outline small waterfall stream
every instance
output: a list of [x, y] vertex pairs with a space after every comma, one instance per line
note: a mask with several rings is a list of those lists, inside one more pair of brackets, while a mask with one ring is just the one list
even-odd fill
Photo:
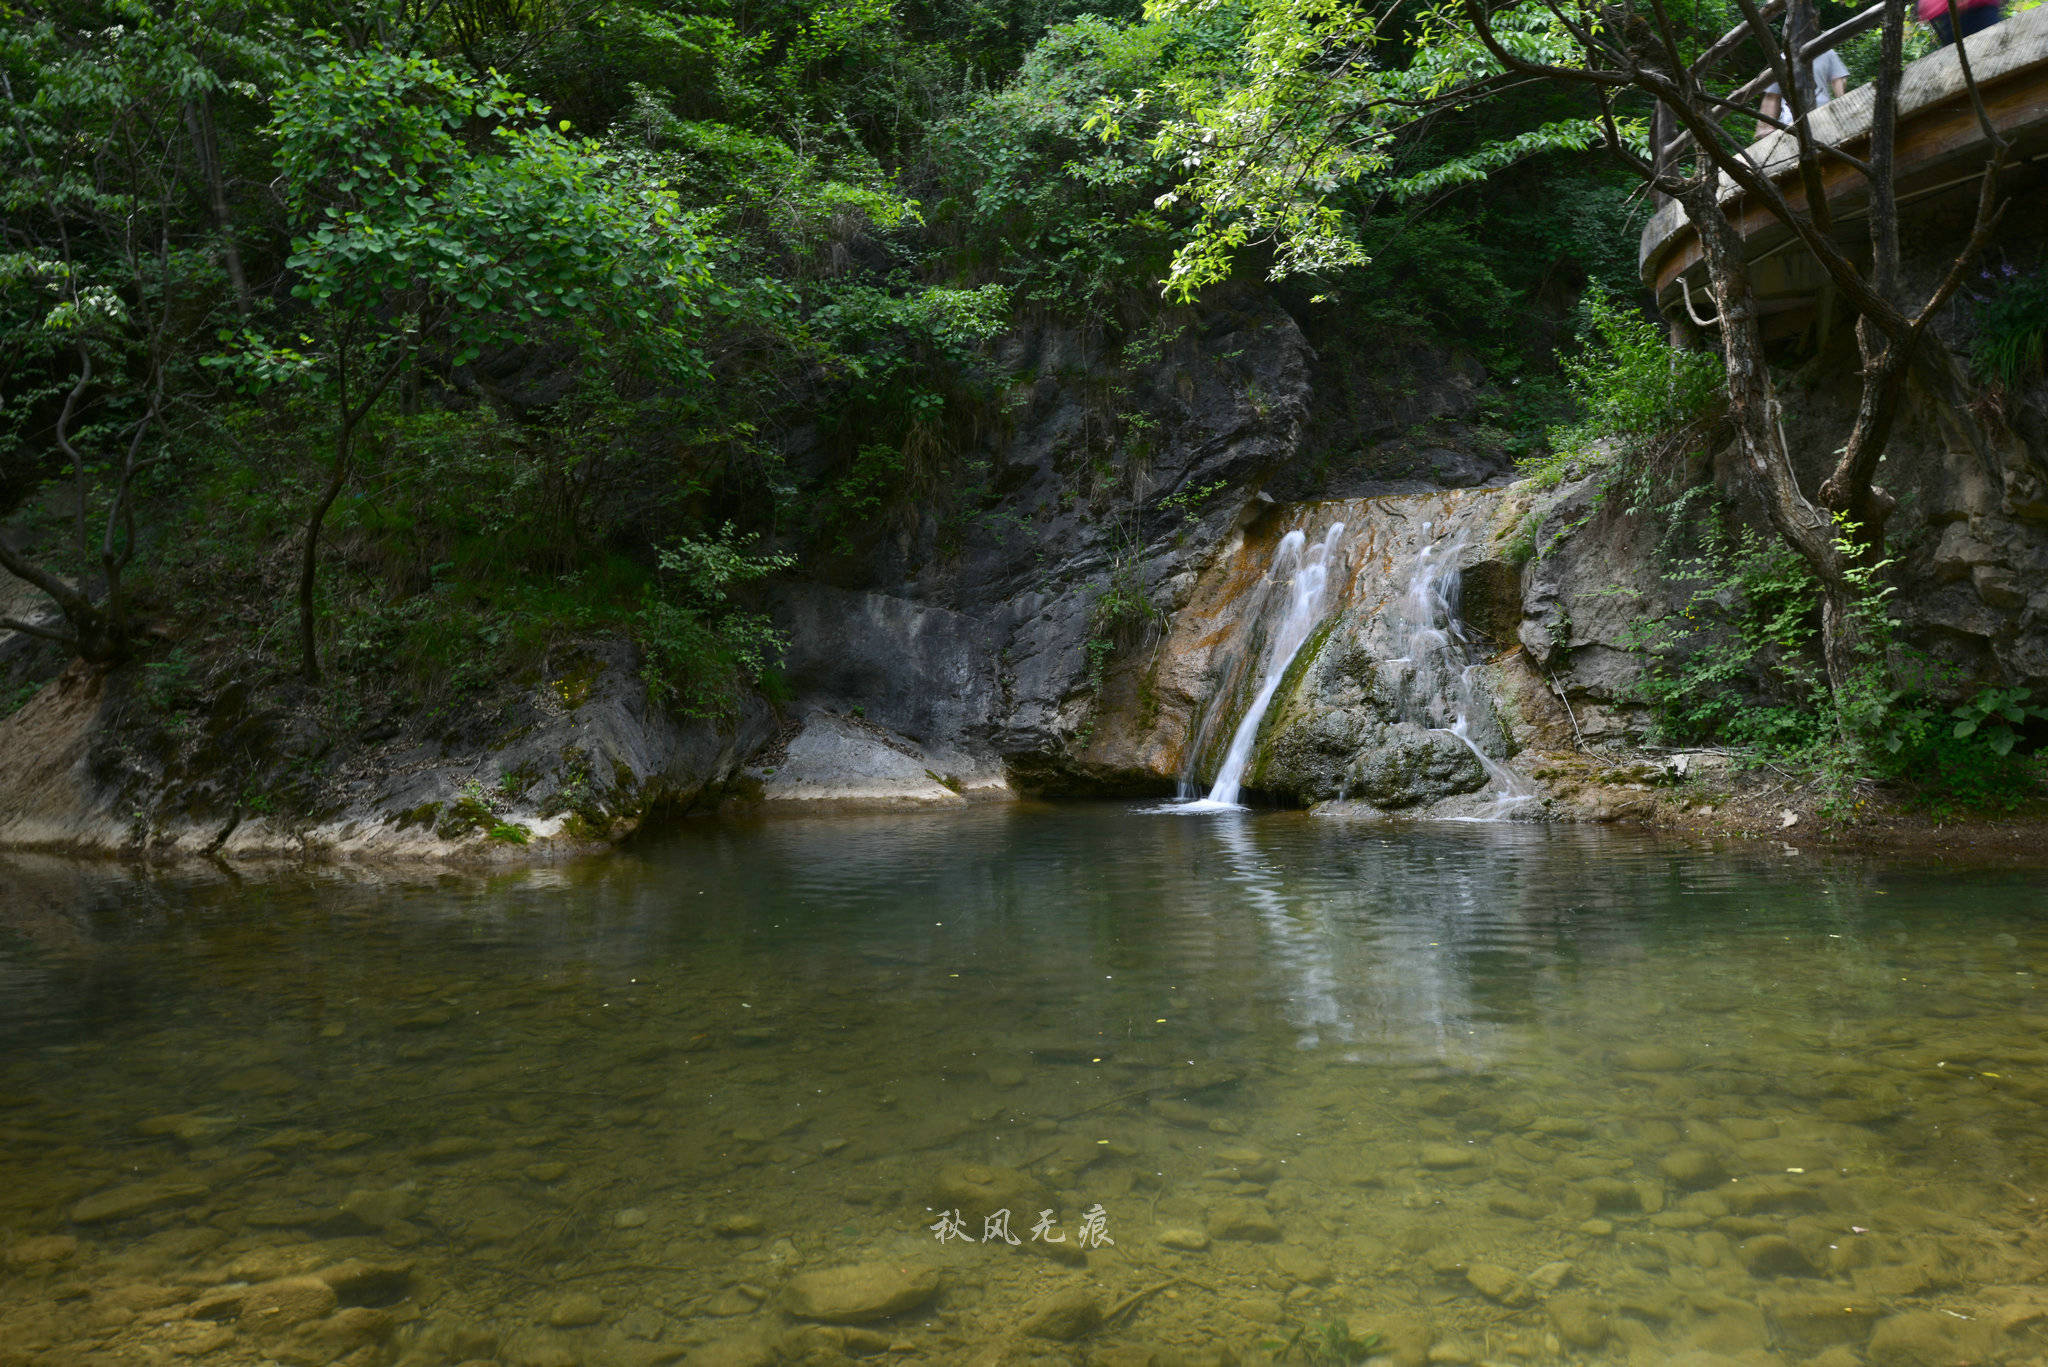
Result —
[[1401, 657], [1386, 663], [1407, 669], [1401, 700], [1403, 717], [1458, 739], [1481, 764], [1494, 791], [1497, 810], [1530, 801], [1537, 795], [1520, 775], [1485, 753], [1471, 738], [1471, 721], [1479, 703], [1476, 678], [1480, 665], [1462, 627], [1459, 609], [1461, 578], [1459, 563], [1465, 537], [1460, 531], [1443, 543], [1426, 545], [1418, 555], [1401, 607], [1390, 626]]
[[[1472, 519], [1447, 496], [1440, 507], [1401, 500], [1361, 501], [1330, 508], [1344, 520], [1323, 524], [1313, 511], [1272, 546], [1254, 580], [1252, 559], [1220, 581], [1226, 593], [1190, 619], [1197, 631], [1220, 618], [1234, 623], [1232, 648], [1201, 644], [1209, 664], [1209, 698], [1181, 751], [1184, 765], [1177, 802], [1154, 810], [1186, 813], [1242, 811], [1243, 787], [1259, 762], [1260, 783], [1281, 797], [1310, 805], [1326, 801], [1387, 812], [1407, 810], [1461, 820], [1511, 820], [1541, 794], [1500, 758], [1511, 744], [1492, 707], [1482, 651], [1463, 623], [1463, 576]], [[1306, 660], [1303, 653], [1335, 617], [1335, 663]], [[1279, 698], [1283, 682], [1304, 665], [1302, 696], [1289, 704]], [[1218, 765], [1205, 792], [1198, 775], [1205, 758]]]
[[1310, 547], [1304, 530], [1288, 531], [1276, 549], [1267, 578], [1288, 583], [1287, 611], [1273, 629], [1259, 687], [1235, 732], [1212, 787], [1204, 799], [1184, 804], [1176, 810], [1191, 811], [1237, 808], [1243, 776], [1251, 760], [1262, 722], [1280, 683], [1297, 653], [1317, 628], [1328, 608], [1331, 562], [1346, 525], [1336, 521], [1321, 540]]

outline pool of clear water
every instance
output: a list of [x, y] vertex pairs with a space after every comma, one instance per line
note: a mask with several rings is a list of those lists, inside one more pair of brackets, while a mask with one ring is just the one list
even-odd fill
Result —
[[148, 872], [20, 856], [0, 860], [0, 1363], [383, 1363], [590, 1367], [880, 1360], [946, 1363], [1511, 1362], [1923, 1364], [2040, 1359], [2048, 1340], [2048, 1000], [2048, 884], [2039, 870], [1930, 868], [1757, 846], [1715, 851], [1611, 831], [1512, 825], [1362, 826], [1286, 812], [1162, 816], [1117, 806], [1022, 807], [697, 826], [637, 852], [579, 865], [480, 874], [356, 869]]

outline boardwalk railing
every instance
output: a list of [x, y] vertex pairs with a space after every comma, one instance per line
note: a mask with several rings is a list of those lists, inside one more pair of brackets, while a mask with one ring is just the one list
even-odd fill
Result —
[[[2010, 191], [2038, 196], [2037, 177], [2048, 168], [2048, 4], [2010, 16], [1970, 38], [1966, 49], [1953, 43], [1908, 64], [1899, 73], [1888, 196], [1901, 214], [1911, 206], [1919, 231], [1946, 232], [1930, 214], [1970, 211], [1959, 195], [1975, 200], [1994, 141], [2004, 145], [2001, 166], [2014, 177]], [[1837, 244], [1854, 255], [1868, 246], [1864, 225], [1877, 192], [1865, 168], [1878, 91], [1867, 85], [1810, 113], [1807, 122], [1815, 145], [1843, 150], [1845, 156], [1821, 156], [1816, 175], [1808, 176], [1794, 139], [1782, 131], [1753, 146], [1716, 148], [1715, 159], [1726, 165], [1730, 153], [1747, 159], [1759, 175], [1781, 185], [1784, 206], [1798, 214], [1816, 193], [1823, 197]], [[1741, 240], [1759, 307], [1782, 334], [1830, 316], [1830, 279], [1811, 253], [1791, 249], [1800, 234], [1771, 206], [1724, 174], [1717, 178], [1717, 194]], [[1638, 262], [1642, 278], [1668, 317], [1686, 316], [1686, 291], [1706, 285], [1703, 245], [1683, 205], [1660, 197], [1640, 236]], [[1667, 184], [1681, 179], [1703, 154], [1665, 124], [1662, 141]], [[1806, 62], [1861, 24], [1881, 21], [1874, 10], [1804, 41], [1797, 50]], [[1747, 46], [1747, 32], [1717, 42], [1697, 64], [1703, 67]], [[2038, 205], [2028, 197], [2008, 217], [2007, 222], [2040, 218]], [[1687, 94], [1696, 109], [1703, 82]], [[1728, 125], [1730, 140], [1751, 130]], [[1723, 137], [1720, 127], [1702, 128], [1708, 136]], [[1749, 84], [1759, 90], [1769, 75]]]
[[[1755, 23], [1747, 19], [1711, 44], [1688, 68], [1693, 78], [1704, 83], [1714, 69], [1751, 37], [1780, 52], [1789, 47], [1796, 55], [1792, 65], [1801, 107], [1810, 111], [1814, 106], [1812, 64], [1819, 56], [1855, 36], [1880, 25], [1885, 5], [1874, 4], [1846, 21], [1816, 34], [1816, 20], [1811, 0], [1771, 0], [1757, 12], [1765, 27], [1759, 35]], [[1693, 146], [1691, 132], [1679, 129], [1667, 106], [1660, 102], [1652, 117], [1651, 143], [1655, 170], [1661, 174], [1678, 163]], [[1747, 106], [1758, 100], [1777, 77], [1769, 67], [1720, 100], [1731, 106]], [[1782, 40], [1768, 25], [1783, 13], [1787, 30]], [[1739, 108], [1730, 111], [1747, 117]]]

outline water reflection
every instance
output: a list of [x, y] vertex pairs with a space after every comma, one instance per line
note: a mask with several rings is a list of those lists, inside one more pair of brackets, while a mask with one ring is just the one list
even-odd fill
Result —
[[[1865, 1352], [1900, 1305], [1985, 1319], [2047, 1254], [2014, 1195], [2048, 1181], [2038, 974], [2048, 963], [2039, 877], [1688, 851], [1609, 832], [1466, 826], [1371, 831], [1284, 812], [1161, 821], [1102, 806], [706, 826], [609, 862], [480, 876], [328, 870], [256, 876], [0, 859], [0, 1269], [0, 1342], [145, 1355], [212, 1335], [207, 1363], [361, 1358], [647, 1367], [655, 1351], [759, 1339], [800, 1360], [786, 1294], [803, 1271], [866, 1259], [942, 1269], [945, 1292], [887, 1330], [905, 1357], [951, 1362], [1003, 1348], [1055, 1275], [1115, 1300], [1177, 1274], [1192, 1280], [1086, 1340], [1099, 1348], [1254, 1351], [1280, 1327], [1345, 1318], [1485, 1358], [1663, 1360], [1690, 1351], [1810, 1358], [1784, 1296], [1875, 1297], [1841, 1342]], [[1118, 1244], [1082, 1269], [932, 1241], [930, 1207], [967, 1208], [985, 1192], [1030, 1210], [1107, 1208]], [[349, 1263], [410, 1261], [376, 1305], [323, 1305], [304, 1333], [238, 1301], [192, 1312], [210, 1291]], [[166, 1314], [116, 1313], [140, 1285]], [[1993, 1349], [2030, 1352], [2026, 1316]]]

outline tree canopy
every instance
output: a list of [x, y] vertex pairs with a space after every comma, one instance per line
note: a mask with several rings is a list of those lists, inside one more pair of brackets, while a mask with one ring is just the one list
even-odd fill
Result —
[[[1427, 8], [1166, 1], [1139, 8], [1058, 0], [853, 0], [828, 6], [600, 0], [508, 5], [406, 0], [275, 8], [260, 1], [66, 0], [36, 16], [10, 15], [0, 47], [7, 180], [0, 290], [7, 498], [43, 510], [0, 555], [61, 607], [62, 625], [22, 622], [103, 660], [129, 649], [131, 584], [159, 614], [199, 582], [227, 586], [263, 642], [277, 594], [292, 602], [299, 669], [317, 676], [324, 654], [446, 682], [449, 657], [499, 653], [592, 625], [646, 633], [650, 604], [723, 601], [690, 579], [691, 547], [844, 561], [887, 534], [898, 509], [935, 498], [947, 518], [980, 518], [998, 502], [971, 449], [1001, 401], [985, 343], [1033, 311], [1139, 331], [1145, 317], [1246, 276], [1309, 278], [1417, 331], [1517, 366], [1513, 307], [1557, 261], [1609, 274], [1622, 184], [1588, 155], [1593, 104], [1527, 88], [1485, 103], [1460, 94], [1498, 70]], [[1543, 194], [1516, 190], [1517, 167], [1553, 158]], [[1505, 250], [1490, 225], [1506, 222], [1550, 256]], [[760, 652], [712, 633], [702, 649], [752, 661]], [[199, 518], [203, 533], [161, 540], [153, 531]], [[1529, 10], [1528, 42], [1557, 42]], [[264, 547], [292, 546], [288, 577]]]

